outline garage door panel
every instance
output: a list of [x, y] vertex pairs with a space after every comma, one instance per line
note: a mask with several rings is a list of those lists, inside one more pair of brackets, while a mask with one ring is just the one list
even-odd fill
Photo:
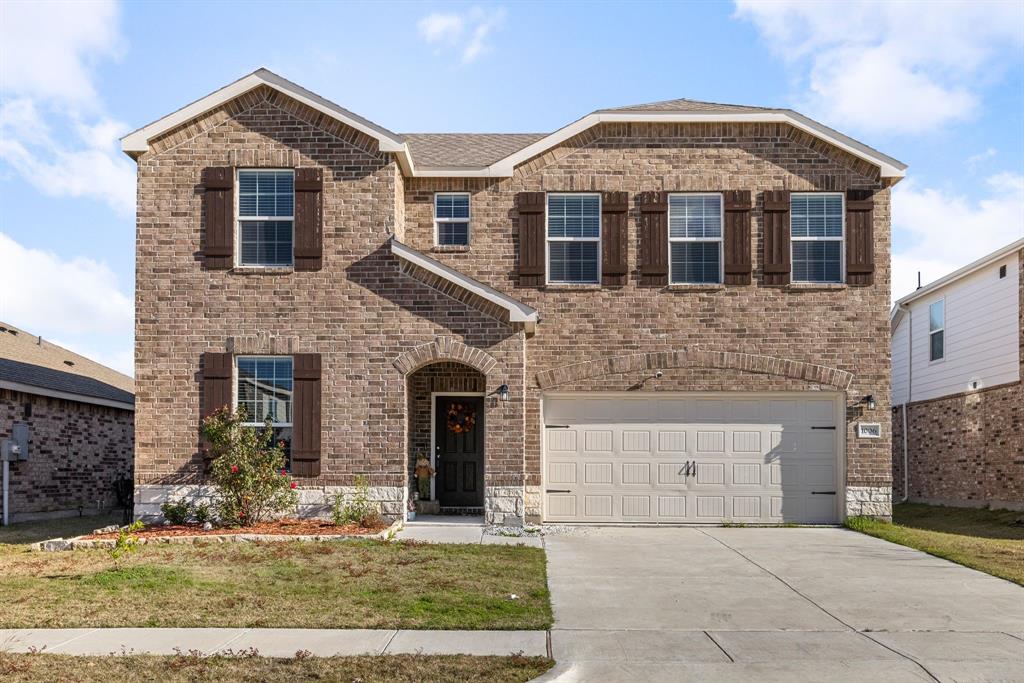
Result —
[[839, 434], [832, 427], [841, 424], [834, 395], [786, 395], [739, 397], [690, 396], [604, 397], [589, 396], [545, 398], [544, 423], [558, 427], [545, 432], [545, 516], [549, 521], [604, 522], [648, 521], [717, 523], [721, 521], [823, 523], [837, 521], [837, 491]]

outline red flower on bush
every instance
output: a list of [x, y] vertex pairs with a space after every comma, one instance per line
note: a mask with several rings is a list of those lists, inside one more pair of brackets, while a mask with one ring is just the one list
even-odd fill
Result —
[[232, 465], [231, 468], [231, 472], [234, 474], [238, 473], [239, 469], [237, 465]]
[[290, 486], [292, 489], [296, 489], [297, 487], [297, 483], [295, 482], [291, 482]]
[[280, 474], [281, 476], [285, 476], [287, 475], [285, 467], [280, 470]]

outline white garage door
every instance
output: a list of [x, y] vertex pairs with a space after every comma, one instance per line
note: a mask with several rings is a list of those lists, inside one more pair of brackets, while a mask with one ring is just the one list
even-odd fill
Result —
[[587, 393], [544, 397], [544, 435], [545, 519], [552, 522], [607, 522], [714, 523], [725, 521], [752, 523], [834, 523], [838, 521], [840, 403], [836, 394], [808, 392], [788, 394], [632, 394], [627, 396]]

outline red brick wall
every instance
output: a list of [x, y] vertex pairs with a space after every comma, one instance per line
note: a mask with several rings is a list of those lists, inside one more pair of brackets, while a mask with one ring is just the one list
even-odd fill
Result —
[[[133, 458], [133, 415], [131, 411], [27, 394], [0, 389], [0, 439], [11, 436], [13, 424], [27, 424], [29, 428], [29, 460], [10, 463], [10, 512], [12, 520], [53, 515], [64, 512], [71, 514], [110, 509], [117, 503], [113, 485], [118, 478], [131, 477]], [[31, 415], [26, 417], [26, 407], [30, 405]]]

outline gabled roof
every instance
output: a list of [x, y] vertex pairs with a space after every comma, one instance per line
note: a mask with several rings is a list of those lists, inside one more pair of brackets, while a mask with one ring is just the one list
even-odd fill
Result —
[[890, 326], [893, 331], [904, 315], [906, 305], [919, 298], [926, 296], [963, 278], [979, 270], [995, 263], [1020, 250], [1024, 249], [1024, 238], [1017, 240], [922, 287], [896, 301], [890, 313]]
[[592, 127], [607, 122], [655, 122], [676, 123], [701, 122], [785, 123], [827, 142], [879, 168], [881, 177], [904, 177], [906, 165], [862, 143], [791, 110], [716, 103], [679, 99], [598, 110], [550, 134], [419, 134], [399, 135], [351, 112], [265, 69], [261, 68], [237, 81], [122, 138], [122, 149], [134, 158], [146, 151], [151, 140], [257, 87], [270, 87], [378, 140], [381, 151], [394, 153], [403, 173], [409, 176], [436, 177], [512, 177], [516, 166], [554, 147]]
[[130, 377], [50, 342], [5, 323], [0, 323], [0, 387], [20, 391], [84, 402], [133, 409], [134, 401], [134, 381]]

